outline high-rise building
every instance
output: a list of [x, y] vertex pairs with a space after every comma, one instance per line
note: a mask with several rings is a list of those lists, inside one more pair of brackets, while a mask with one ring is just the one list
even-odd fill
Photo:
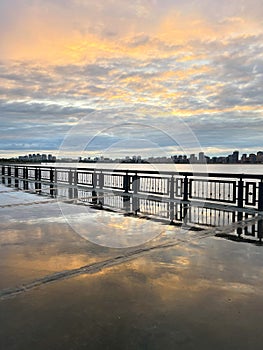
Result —
[[257, 158], [256, 154], [251, 153], [250, 155], [249, 153], [249, 162], [252, 163], [256, 163], [257, 159]]
[[258, 151], [257, 154], [257, 161], [258, 163], [262, 163], [263, 161], [263, 152], [262, 151]]
[[241, 163], [247, 163], [248, 161], [247, 154], [243, 154], [241, 158]]
[[234, 151], [232, 155], [232, 162], [234, 163], [238, 163], [239, 157], [239, 151]]
[[201, 163], [205, 163], [206, 162], [206, 158], [205, 157], [204, 152], [199, 152], [199, 162]]
[[190, 163], [196, 163], [197, 159], [196, 155], [194, 154], [190, 154], [190, 158], [189, 159]]

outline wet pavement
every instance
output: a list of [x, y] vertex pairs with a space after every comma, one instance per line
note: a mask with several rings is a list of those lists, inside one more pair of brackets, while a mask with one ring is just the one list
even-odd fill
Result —
[[[120, 214], [108, 213], [70, 204], [53, 202], [32, 204], [50, 198], [15, 191], [2, 186], [0, 190], [0, 204], [11, 204], [1, 208], [0, 237], [0, 349], [164, 349], [262, 349], [263, 335], [262, 329], [263, 319], [263, 272], [262, 245], [233, 242], [155, 222], [133, 218], [128, 218]], [[121, 249], [97, 245], [99, 239], [107, 243], [120, 239], [126, 247]], [[132, 247], [132, 233], [137, 236]]]

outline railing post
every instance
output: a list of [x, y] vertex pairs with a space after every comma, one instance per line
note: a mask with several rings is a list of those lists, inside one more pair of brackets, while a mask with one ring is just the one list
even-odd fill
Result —
[[123, 175], [123, 185], [124, 195], [122, 196], [123, 198], [123, 203], [124, 209], [126, 212], [130, 212], [131, 210], [130, 196], [126, 195], [125, 194], [129, 193], [130, 187], [130, 176], [127, 171], [125, 175]]
[[6, 166], [2, 165], [2, 183], [5, 184], [5, 167]]
[[35, 167], [34, 171], [35, 169], [35, 192], [39, 193], [38, 192], [38, 169]]
[[262, 242], [263, 234], [263, 221], [262, 219], [258, 221], [258, 236], [259, 242]]
[[127, 171], [125, 175], [122, 176], [124, 177], [123, 182], [123, 189], [125, 193], [129, 193], [130, 187], [130, 177], [128, 173]]
[[174, 177], [173, 174], [170, 180], [170, 200], [169, 204], [170, 220], [170, 224], [174, 224], [175, 213], [174, 210], [174, 194], [175, 186]]
[[9, 164], [8, 169], [8, 187], [11, 187], [12, 182], [11, 173], [11, 167]]
[[243, 199], [244, 201], [243, 194], [243, 189], [244, 183], [242, 178], [241, 176], [238, 182], [238, 208], [243, 208]]
[[100, 199], [99, 197], [98, 202], [102, 207], [104, 204], [104, 195], [103, 191], [104, 183], [104, 175], [101, 170], [100, 174], [99, 172], [98, 174], [99, 180], [99, 194], [98, 192]]
[[96, 205], [97, 203], [97, 193], [94, 188], [92, 191], [92, 204]]
[[18, 173], [18, 168], [16, 165], [14, 169], [15, 184], [15, 188], [19, 188], [19, 184]]
[[260, 183], [259, 181], [258, 188], [258, 209], [259, 211], [263, 211], [263, 184], [262, 179]]
[[41, 178], [41, 172], [40, 168], [37, 168], [36, 166], [35, 171], [35, 193], [36, 191], [39, 195], [41, 192], [41, 182], [40, 184]]
[[69, 199], [72, 199], [73, 197], [73, 191], [72, 187], [73, 181], [73, 175], [71, 169], [70, 169], [68, 173], [68, 180], [69, 188], [68, 193]]
[[50, 193], [51, 197], [54, 197], [55, 193], [54, 188], [54, 169], [52, 168], [50, 168], [50, 176], [49, 174], [50, 180]]
[[137, 173], [135, 173], [134, 177], [133, 175], [132, 184], [133, 195], [132, 198], [132, 211], [136, 216], [140, 209], [139, 206], [139, 197], [138, 199], [137, 195], [139, 191], [140, 185], [140, 179]]
[[187, 175], [184, 176], [183, 187], [183, 201], [188, 201], [188, 179]]
[[73, 194], [74, 192], [74, 198], [76, 198], [77, 200], [78, 196], [78, 173], [77, 169], [75, 169], [74, 174], [74, 189]]
[[92, 173], [92, 186], [95, 190], [97, 186], [97, 175], [95, 171]]
[[[237, 204], [238, 208], [243, 208], [244, 196], [243, 192], [244, 184], [243, 179], [241, 176], [238, 182], [238, 193]], [[243, 218], [243, 213], [239, 211], [238, 214], [238, 221], [241, 221]], [[239, 237], [240, 236], [240, 232], [238, 232]]]
[[24, 166], [23, 169], [23, 188], [24, 190], [28, 190], [28, 170], [27, 166]]
[[103, 175], [102, 171], [98, 174], [99, 178], [99, 188], [102, 189], [103, 189], [104, 185], [104, 173]]
[[124, 194], [123, 196], [122, 194], [123, 200], [123, 205], [125, 212], [129, 213], [130, 211], [131, 213], [131, 205], [130, 196]]
[[187, 216], [188, 212], [188, 202], [187, 204], [188, 200], [188, 179], [187, 175], [184, 176], [183, 187], [183, 202], [184, 200], [183, 207], [183, 214], [182, 212], [183, 216], [183, 221], [186, 221]]
[[40, 195], [42, 190], [41, 177], [42, 177], [41, 174], [41, 169], [39, 166], [38, 171], [38, 187], [39, 193]]
[[97, 194], [96, 190], [97, 186], [97, 173], [94, 171], [92, 175], [92, 183], [93, 187], [92, 192], [92, 204], [96, 205], [97, 203]]
[[[237, 230], [236, 231], [239, 238], [240, 238], [243, 232], [243, 228], [241, 227], [237, 227]], [[242, 213], [241, 214], [242, 216]]]

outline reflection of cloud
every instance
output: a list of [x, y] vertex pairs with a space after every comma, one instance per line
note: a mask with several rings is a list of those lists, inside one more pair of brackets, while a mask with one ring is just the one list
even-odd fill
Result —
[[[8, 322], [3, 322], [2, 331], [6, 334], [10, 334], [8, 344], [25, 344], [25, 333], [29, 340], [27, 344], [31, 344], [31, 335], [36, 333], [41, 329], [47, 335], [47, 322], [50, 329], [56, 332], [51, 341], [66, 349], [70, 338], [97, 348], [142, 348], [159, 349], [163, 347], [167, 349], [182, 348], [245, 348], [252, 344], [253, 349], [260, 349], [262, 333], [261, 317], [262, 303], [262, 296], [261, 251], [261, 247], [251, 249], [251, 254], [247, 255], [250, 249], [243, 244], [238, 246], [229, 242], [225, 245], [219, 240], [213, 240], [209, 246], [202, 242], [205, 253], [202, 261], [194, 260], [200, 251], [200, 245], [195, 249], [188, 250], [190, 265], [180, 270], [173, 260], [176, 256], [184, 256], [191, 245], [187, 245], [152, 253], [133, 261], [97, 272], [46, 285], [14, 298], [11, 302], [3, 301], [0, 306], [8, 317]], [[256, 271], [259, 277], [253, 281], [254, 289], [249, 287], [251, 277]], [[218, 273], [215, 267], [222, 263], [226, 269], [224, 273]], [[233, 264], [233, 255], [240, 253], [238, 263]], [[11, 336], [18, 327], [24, 332], [17, 332], [15, 339]], [[17, 276], [22, 271], [15, 265]], [[33, 258], [30, 265], [22, 265], [30, 268], [34, 263]], [[61, 320], [63, 320], [63, 327], [59, 327]], [[93, 250], [94, 256], [99, 252]], [[68, 330], [66, 338], [64, 329]], [[27, 328], [23, 328], [26, 320]], [[41, 337], [39, 344], [44, 342]], [[225, 252], [224, 261], [221, 260]], [[37, 263], [39, 257], [35, 256]]]
[[89, 241], [103, 246], [117, 248], [127, 248], [140, 245], [151, 240], [162, 233], [162, 227], [154, 222], [131, 217], [126, 217], [119, 214], [109, 213], [103, 210], [97, 211], [88, 209], [87, 207], [71, 206], [66, 206], [62, 205], [61, 208], [63, 215], [73, 230], [83, 238]]

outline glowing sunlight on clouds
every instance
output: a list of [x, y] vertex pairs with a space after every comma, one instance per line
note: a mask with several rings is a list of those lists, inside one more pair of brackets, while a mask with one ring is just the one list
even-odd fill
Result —
[[[263, 6], [261, 1], [220, 1], [203, 0], [198, 2], [189, 0], [182, 2], [178, 0], [139, 0], [132, 2], [127, 0], [83, 1], [79, 0], [31, 1], [3, 0], [0, 5], [1, 52], [0, 69], [1, 88], [0, 109], [2, 125], [9, 134], [9, 142], [0, 140], [1, 151], [29, 151], [58, 148], [73, 119], [77, 121], [92, 111], [112, 108], [119, 109], [122, 121], [122, 109], [145, 110], [151, 105], [151, 113], [147, 113], [149, 123], [152, 119], [159, 120], [160, 129], [164, 120], [159, 117], [160, 108], [172, 118], [176, 115], [182, 117], [197, 136], [205, 151], [227, 149], [225, 142], [229, 139], [235, 148], [240, 148], [238, 141], [250, 133], [250, 142], [242, 148], [261, 147], [261, 124], [263, 100], [262, 87], [263, 66], [262, 55], [263, 28], [262, 24]], [[214, 130], [221, 124], [228, 124], [223, 139], [221, 134], [215, 135]], [[53, 126], [54, 133], [45, 140], [41, 140], [44, 130]], [[21, 133], [21, 125], [26, 122], [32, 133]], [[240, 127], [236, 128], [236, 119], [240, 118]], [[255, 133], [254, 123], [259, 123]], [[211, 134], [215, 144], [211, 145]], [[30, 145], [38, 145], [34, 150]]]

